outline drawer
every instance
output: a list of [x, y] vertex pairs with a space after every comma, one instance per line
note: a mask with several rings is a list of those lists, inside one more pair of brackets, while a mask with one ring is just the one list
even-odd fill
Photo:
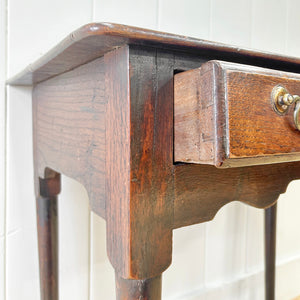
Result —
[[284, 72], [268, 69], [220, 61], [208, 61], [199, 68], [176, 74], [174, 80], [174, 158], [176, 162], [204, 164], [214, 165], [219, 168], [238, 167], [300, 160], [300, 132], [297, 128], [298, 116], [300, 101], [296, 95], [300, 95], [300, 74]]

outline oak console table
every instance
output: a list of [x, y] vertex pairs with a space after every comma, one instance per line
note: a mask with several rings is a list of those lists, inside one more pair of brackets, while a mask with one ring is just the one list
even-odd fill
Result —
[[58, 247], [57, 196], [60, 191], [60, 173], [80, 181], [88, 191], [91, 209], [107, 222], [107, 249], [109, 258], [116, 272], [117, 299], [161, 299], [161, 273], [170, 266], [172, 255], [172, 229], [212, 220], [220, 208], [231, 201], [237, 200], [259, 208], [266, 208], [265, 220], [266, 278], [266, 300], [274, 299], [276, 215], [276, 200], [291, 181], [300, 178], [300, 134], [299, 129], [300, 59], [244, 49], [211, 42], [115, 24], [97, 23], [87, 25], [74, 32], [45, 56], [8, 82], [14, 85], [33, 85], [33, 114], [35, 187], [37, 202], [39, 257], [42, 300], [58, 300]]

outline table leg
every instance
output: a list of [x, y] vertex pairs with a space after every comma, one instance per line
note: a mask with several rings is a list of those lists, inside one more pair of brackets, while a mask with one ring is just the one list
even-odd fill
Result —
[[57, 202], [57, 195], [60, 189], [59, 175], [54, 178], [46, 179], [40, 179], [38, 184], [40, 192], [36, 199], [37, 211], [38, 248], [39, 254], [40, 281], [41, 299], [44, 300], [58, 300], [58, 225]]
[[276, 262], [275, 264], [276, 258], [276, 224], [277, 206], [277, 203], [265, 210], [265, 300], [275, 300], [275, 280]]
[[141, 280], [124, 279], [116, 274], [116, 288], [117, 300], [161, 300], [161, 294], [162, 284], [161, 275], [153, 278]]

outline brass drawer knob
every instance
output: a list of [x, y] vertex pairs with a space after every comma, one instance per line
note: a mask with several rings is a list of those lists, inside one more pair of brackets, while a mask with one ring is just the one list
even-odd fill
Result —
[[288, 111], [290, 106], [294, 103], [295, 103], [294, 114], [294, 120], [297, 130], [300, 130], [300, 122], [299, 118], [300, 104], [300, 96], [296, 95], [291, 95], [283, 86], [277, 85], [279, 86], [274, 87], [271, 94], [272, 106], [275, 112], [280, 115], [285, 115]]

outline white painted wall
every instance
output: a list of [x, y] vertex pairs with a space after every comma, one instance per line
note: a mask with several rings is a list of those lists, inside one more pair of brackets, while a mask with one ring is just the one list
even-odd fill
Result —
[[[300, 1], [294, 0], [153, 0], [48, 0], [0, 0], [0, 7], [0, 292], [0, 300], [39, 299], [38, 265], [33, 181], [31, 131], [31, 89], [22, 87], [8, 87], [6, 103], [4, 80], [22, 69], [29, 63], [37, 59], [69, 33], [84, 24], [94, 21], [109, 21], [144, 27], [218, 41], [291, 55], [300, 56]], [[212, 222], [174, 230], [173, 265], [164, 273], [163, 290], [163, 299], [206, 300], [218, 299], [261, 300], [264, 292], [263, 273], [263, 215], [261, 211], [239, 203], [231, 203], [220, 211]], [[107, 259], [105, 241], [105, 222], [89, 211], [87, 195], [83, 187], [71, 179], [63, 177], [63, 190], [59, 200], [60, 218], [60, 299], [83, 300], [114, 299], [114, 272]], [[278, 213], [278, 236], [277, 299], [291, 299], [300, 293], [300, 219], [298, 215], [300, 204], [297, 194], [300, 190], [300, 182], [293, 182], [285, 195], [280, 198]], [[7, 109], [7, 123], [4, 117]], [[5, 139], [7, 147], [5, 159]]]
[[6, 120], [5, 116], [6, 108], [5, 86], [6, 70], [6, 64], [5, 60], [6, 54], [6, 22], [5, 5], [5, 1], [0, 1], [0, 300], [4, 299], [5, 293], [5, 228], [5, 165], [5, 126]]

